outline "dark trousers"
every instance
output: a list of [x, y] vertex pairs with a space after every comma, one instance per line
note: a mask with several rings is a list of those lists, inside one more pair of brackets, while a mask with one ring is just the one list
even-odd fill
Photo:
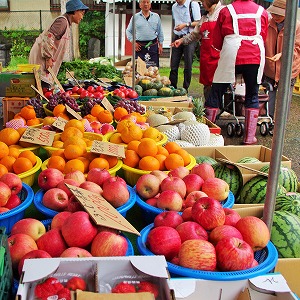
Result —
[[192, 73], [192, 68], [193, 58], [197, 42], [192, 42], [191, 44], [187, 45], [180, 45], [178, 48], [174, 47], [172, 49], [170, 68], [171, 68], [169, 78], [171, 82], [171, 85], [175, 88], [177, 88], [178, 80], [178, 71], [180, 63], [183, 54], [184, 60], [184, 75], [183, 88], [188, 89], [190, 85]]
[[[236, 65], [235, 70], [235, 74], [242, 74], [245, 84], [246, 89], [245, 94], [245, 108], [259, 108], [259, 101], [258, 96], [259, 84], [257, 84], [257, 76], [259, 65], [248, 64], [246, 65]], [[226, 92], [230, 85], [229, 83], [213, 83], [211, 89], [210, 93], [207, 99], [206, 98], [205, 106], [209, 107], [218, 108], [222, 108], [222, 101], [224, 93]]]
[[141, 46], [141, 50], [137, 52], [136, 53], [136, 58], [139, 57], [144, 61], [145, 61], [146, 65], [147, 68], [151, 66], [155, 66], [159, 67], [159, 63], [158, 44], [157, 39], [156, 39], [152, 41], [153, 44], [147, 47], [145, 47], [150, 41], [141, 41], [143, 42], [138, 41], [138, 42]]

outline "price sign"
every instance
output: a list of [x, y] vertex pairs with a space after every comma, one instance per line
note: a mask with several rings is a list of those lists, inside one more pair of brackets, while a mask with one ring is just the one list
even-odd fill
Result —
[[81, 120], [82, 118], [78, 113], [69, 106], [66, 104], [65, 105], [66, 109], [68, 113], [69, 113], [75, 118], [78, 120]]
[[114, 156], [125, 158], [125, 147], [121, 145], [118, 145], [113, 143], [94, 140], [90, 151], [96, 153], [105, 154], [109, 155]]
[[52, 125], [57, 128], [63, 131], [65, 126], [68, 121], [63, 118], [59, 117], [53, 122], [53, 124]]
[[123, 231], [130, 232], [139, 235], [141, 234], [108, 202], [100, 195], [86, 190], [81, 188], [66, 184], [66, 185], [70, 190], [83, 207], [86, 210], [97, 225], [101, 225]]
[[146, 64], [139, 56], [137, 59], [137, 67], [136, 69], [138, 74], [142, 75], [143, 76], [147, 70]]
[[34, 128], [26, 128], [26, 129], [22, 136], [21, 135], [20, 141], [28, 142], [30, 143], [48, 146], [51, 146], [53, 142], [55, 133], [54, 131], [40, 129]]
[[107, 98], [105, 97], [104, 97], [101, 102], [101, 103], [104, 107], [106, 109], [112, 113], [113, 115], [114, 111], [114, 108]]

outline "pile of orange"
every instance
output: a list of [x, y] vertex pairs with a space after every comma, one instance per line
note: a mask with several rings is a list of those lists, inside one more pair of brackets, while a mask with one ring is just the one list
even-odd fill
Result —
[[94, 121], [98, 121], [101, 123], [112, 123], [113, 121], [113, 114], [109, 111], [105, 109], [99, 104], [95, 104], [91, 110], [91, 113], [85, 116], [84, 115], [84, 119], [87, 119], [90, 123]]
[[37, 145], [28, 142], [20, 141], [20, 139], [26, 129], [25, 127], [16, 129], [7, 127], [0, 130], [0, 141], [4, 143], [8, 146], [12, 146], [13, 145], [17, 146], [21, 148], [33, 147]]
[[169, 171], [176, 168], [180, 166], [186, 166], [191, 163], [191, 158], [189, 153], [178, 145], [176, 142], [168, 142], [163, 146], [157, 145], [154, 139], [145, 137], [138, 141], [131, 141], [128, 145], [125, 151], [125, 157], [123, 160], [124, 164], [130, 167], [135, 168], [146, 171], [160, 170], [165, 171]]
[[17, 113], [14, 117], [14, 119], [22, 119], [24, 123], [24, 125], [31, 126], [33, 126], [41, 124], [41, 121], [38, 117], [37, 119], [36, 113], [33, 106], [31, 105], [26, 105], [21, 109], [19, 113]]
[[145, 123], [146, 121], [146, 117], [142, 115], [138, 112], [133, 112], [129, 113], [124, 107], [117, 107], [114, 111], [113, 116], [115, 121], [118, 122], [122, 121], [123, 120], [130, 120], [139, 123]]

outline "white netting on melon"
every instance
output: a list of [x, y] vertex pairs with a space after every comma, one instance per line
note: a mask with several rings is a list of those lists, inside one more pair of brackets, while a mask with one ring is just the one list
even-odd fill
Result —
[[212, 134], [211, 132], [210, 137], [210, 139], [207, 146], [224, 146], [224, 139], [222, 135], [216, 134]]
[[188, 122], [184, 122], [184, 126], [185, 125], [183, 130], [181, 130], [181, 140], [183, 140], [193, 144], [196, 146], [204, 146], [208, 145], [210, 138], [210, 134], [209, 127], [205, 124], [197, 122], [197, 124], [193, 123], [189, 124], [185, 124]]
[[180, 139], [180, 133], [178, 127], [173, 125], [161, 125], [157, 127], [158, 130], [163, 133], [167, 135], [168, 139], [168, 141], [175, 141], [176, 139]]
[[183, 148], [188, 147], [194, 147], [195, 145], [186, 141], [180, 140], [176, 140], [173, 142], [175, 142], [179, 145], [181, 145], [179, 146]]
[[169, 122], [169, 119], [165, 116], [158, 114], [153, 114], [148, 117], [146, 122], [152, 127], [159, 126], [157, 125], [163, 124]]

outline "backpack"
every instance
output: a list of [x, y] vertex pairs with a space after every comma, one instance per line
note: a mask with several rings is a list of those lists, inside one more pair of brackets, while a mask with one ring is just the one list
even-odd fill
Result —
[[206, 15], [208, 13], [204, 8], [201, 2], [199, 1], [195, 1], [191, 0], [189, 6], [189, 10], [191, 21], [192, 22], [194, 22], [194, 20], [192, 8], [192, 2], [197, 2], [200, 7], [200, 10], [201, 16]]

